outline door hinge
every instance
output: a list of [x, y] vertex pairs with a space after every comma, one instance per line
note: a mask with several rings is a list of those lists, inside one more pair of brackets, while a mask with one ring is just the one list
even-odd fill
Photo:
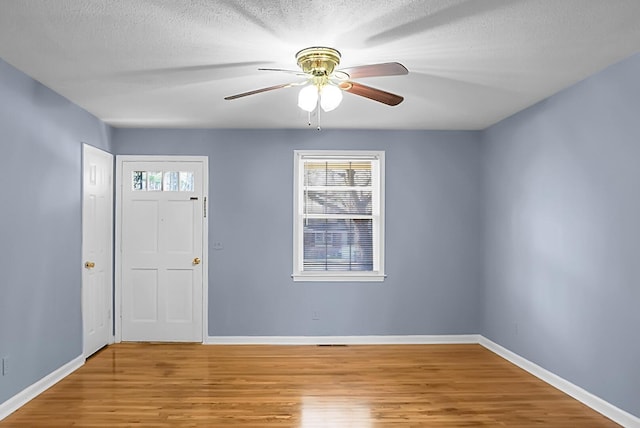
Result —
[[207, 216], [207, 198], [206, 196], [204, 197], [203, 210], [204, 218], [208, 217]]

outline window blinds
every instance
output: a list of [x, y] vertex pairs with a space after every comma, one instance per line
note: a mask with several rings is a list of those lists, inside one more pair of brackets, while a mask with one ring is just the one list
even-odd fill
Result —
[[303, 166], [303, 271], [375, 271], [374, 246], [375, 242], [374, 223], [376, 222], [378, 206], [375, 178], [377, 157], [325, 157], [310, 156], [302, 158]]

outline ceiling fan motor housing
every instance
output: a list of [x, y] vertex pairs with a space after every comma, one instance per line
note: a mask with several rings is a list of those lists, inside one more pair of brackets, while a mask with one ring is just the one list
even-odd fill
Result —
[[311, 47], [299, 51], [296, 55], [297, 64], [299, 65], [303, 72], [317, 77], [322, 76], [327, 76], [331, 75], [340, 62], [341, 55], [340, 52], [335, 49], [326, 47]]

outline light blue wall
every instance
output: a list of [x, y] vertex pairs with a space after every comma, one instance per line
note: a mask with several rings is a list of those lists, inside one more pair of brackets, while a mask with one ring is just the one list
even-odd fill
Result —
[[0, 59], [0, 196], [2, 203], [0, 210], [0, 357], [8, 357], [9, 374], [0, 378], [0, 403], [82, 354], [81, 293], [81, 169], [82, 141], [110, 150], [110, 128], [69, 101], [28, 77]]
[[[313, 129], [284, 131], [196, 130], [149, 130], [115, 129], [113, 143], [117, 154], [175, 154], [208, 155], [210, 164], [209, 336], [278, 335], [334, 335], [455, 334], [477, 333], [480, 328], [480, 209], [481, 167], [478, 134], [470, 132], [317, 131]], [[292, 231], [293, 149], [373, 149], [386, 151], [386, 268], [388, 277], [384, 283], [293, 283], [292, 278]], [[214, 250], [213, 242], [222, 242], [223, 250]], [[312, 320], [313, 311], [319, 312], [319, 320]]]
[[485, 183], [485, 240], [484, 336], [635, 415], [640, 414], [640, 55], [636, 55], [492, 127], [483, 133], [486, 178]]

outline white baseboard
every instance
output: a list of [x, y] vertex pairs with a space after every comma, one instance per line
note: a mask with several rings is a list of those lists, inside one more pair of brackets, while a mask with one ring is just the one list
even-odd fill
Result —
[[18, 409], [61, 380], [83, 365], [85, 361], [84, 357], [81, 355], [74, 359], [28, 387], [6, 401], [0, 404], [0, 421], [5, 418]]
[[611, 404], [576, 385], [526, 359], [482, 336], [480, 336], [479, 344], [547, 383], [572, 397], [617, 423], [627, 428], [640, 428], [640, 418], [633, 415]]
[[396, 344], [478, 344], [480, 335], [367, 335], [363, 336], [208, 336], [203, 344], [214, 345], [373, 345]]

